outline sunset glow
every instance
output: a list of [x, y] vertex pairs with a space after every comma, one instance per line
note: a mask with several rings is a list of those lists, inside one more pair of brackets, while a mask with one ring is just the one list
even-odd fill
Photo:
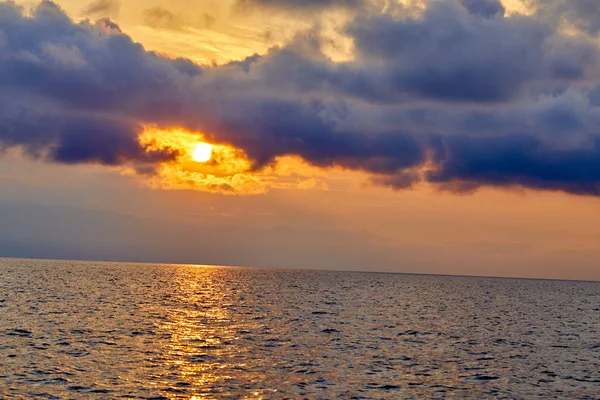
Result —
[[[600, 278], [597, 262], [600, 256], [600, 140], [597, 130], [600, 113], [600, 25], [594, 1], [542, 0], [233, 0], [212, 1], [164, 0], [0, 0], [0, 167], [0, 212], [5, 201], [4, 225], [28, 227], [27, 218], [50, 221], [64, 207], [61, 232], [73, 232], [72, 226], [87, 226], [91, 230], [72, 237], [37, 237], [44, 229], [15, 233], [7, 229], [0, 242], [8, 255], [28, 255], [33, 245], [35, 256], [141, 258], [129, 248], [147, 249], [146, 241], [164, 242], [164, 252], [146, 258], [204, 263], [207, 253], [217, 263], [421, 272], [548, 277]], [[130, 215], [131, 234], [104, 246], [106, 231], [86, 222], [98, 212], [107, 212], [120, 222]], [[168, 225], [173, 232], [221, 232], [224, 241], [215, 244], [162, 234]], [[33, 202], [40, 210], [25, 210], [20, 220], [12, 208]], [[155, 238], [144, 228], [157, 219], [161, 219]], [[65, 246], [89, 235], [89, 243]]]
[[0, 0], [0, 320], [1, 398], [245, 398], [597, 398], [600, 358], [598, 347], [600, 283], [600, 0]]

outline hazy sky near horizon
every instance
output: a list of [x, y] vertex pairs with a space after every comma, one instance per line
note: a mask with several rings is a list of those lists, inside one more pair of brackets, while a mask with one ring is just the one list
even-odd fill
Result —
[[[97, 1], [61, 0], [54, 2], [0, 2], [0, 256], [160, 262], [600, 280], [600, 9], [587, 0], [444, 0], [404, 1], [382, 0], [257, 0], [203, 1], [163, 0]], [[194, 163], [190, 153], [200, 140], [216, 145], [209, 163]]]

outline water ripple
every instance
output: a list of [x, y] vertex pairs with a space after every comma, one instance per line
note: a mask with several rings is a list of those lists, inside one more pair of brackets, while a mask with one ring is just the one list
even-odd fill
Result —
[[596, 283], [298, 271], [282, 271], [236, 268], [17, 260], [0, 260], [0, 398], [88, 398], [92, 399], [121, 398], [169, 399], [178, 398], [335, 398], [346, 399], [399, 398], [560, 398], [599, 399], [600, 379], [600, 284]]

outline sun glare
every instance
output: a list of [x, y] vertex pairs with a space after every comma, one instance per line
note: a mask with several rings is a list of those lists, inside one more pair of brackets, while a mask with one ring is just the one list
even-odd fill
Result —
[[[149, 124], [139, 138], [140, 144], [148, 151], [167, 151], [178, 156], [157, 166], [156, 174], [143, 177], [151, 188], [194, 190], [233, 195], [242, 194], [262, 194], [273, 188], [299, 188], [303, 189], [320, 188], [326, 189], [320, 178], [327, 177], [328, 173], [306, 164], [299, 158], [285, 157], [278, 159], [277, 163], [257, 172], [252, 169], [252, 163], [244, 151], [227, 144], [212, 144], [205, 141], [206, 135], [200, 131], [191, 132], [179, 128], [161, 129]], [[123, 171], [124, 174], [137, 175], [137, 171], [132, 168]]]
[[202, 142], [197, 144], [194, 151], [192, 155], [193, 159], [198, 162], [206, 162], [210, 160], [212, 156], [212, 152], [213, 146], [207, 143]]

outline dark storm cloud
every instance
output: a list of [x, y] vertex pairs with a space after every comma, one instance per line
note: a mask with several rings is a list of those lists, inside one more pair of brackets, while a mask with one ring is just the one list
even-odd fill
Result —
[[[191, 77], [201, 72], [200, 68], [186, 60], [168, 60], [144, 51], [142, 47], [134, 43], [109, 21], [102, 20], [93, 25], [86, 22], [76, 25], [52, 2], [42, 2], [29, 17], [24, 15], [21, 9], [10, 3], [0, 3], [0, 22], [2, 42], [0, 49], [0, 84], [2, 91], [0, 98], [0, 140], [4, 146], [21, 146], [30, 154], [38, 156], [43, 154], [51, 160], [67, 163], [90, 162], [112, 165], [134, 162], [151, 163], [172, 159], [176, 153], [144, 151], [137, 139], [142, 127], [127, 112], [163, 113], [175, 111], [174, 101], [167, 96], [155, 97], [160, 92], [176, 94], [174, 77]], [[125, 115], [113, 113], [118, 109], [123, 110]], [[140, 101], [144, 96], [149, 96], [148, 100]]]
[[100, 115], [81, 115], [53, 109], [47, 106], [33, 106], [29, 97], [18, 99], [16, 95], [0, 95], [0, 145], [5, 147], [20, 146], [26, 153], [35, 158], [43, 157], [48, 160], [67, 164], [84, 163], [96, 163], [105, 165], [140, 164], [151, 164], [172, 159], [177, 155], [175, 151], [154, 151], [143, 148], [136, 139], [142, 127], [136, 123]]
[[541, 189], [556, 190], [585, 195], [600, 195], [600, 136], [595, 136], [587, 146], [576, 148], [552, 148], [544, 144], [542, 140], [532, 135], [515, 134], [498, 137], [477, 137], [457, 136], [446, 139], [447, 158], [441, 162], [439, 170], [428, 174], [427, 178], [430, 182], [452, 184], [460, 190], [462, 184], [466, 186], [473, 185], [506, 186], [520, 185], [526, 187]]
[[424, 145], [412, 136], [404, 132], [390, 131], [374, 135], [337, 129], [334, 120], [324, 115], [329, 112], [335, 112], [334, 106], [315, 102], [302, 103], [280, 100], [261, 100], [246, 102], [237, 100], [228, 105], [236, 111], [221, 128], [223, 132], [229, 132], [227, 140], [244, 149], [256, 161], [257, 167], [270, 163], [279, 155], [298, 155], [313, 164], [321, 167], [342, 166], [347, 168], [385, 174], [394, 173], [402, 169], [420, 164], [425, 160]]
[[[344, 89], [356, 95], [385, 101], [404, 100], [407, 95], [445, 101], [497, 102], [509, 100], [519, 95], [536, 81], [569, 80], [582, 79], [587, 72], [586, 67], [593, 65], [597, 57], [597, 47], [588, 40], [567, 38], [556, 34], [551, 27], [538, 20], [521, 16], [489, 19], [470, 13], [454, 1], [432, 3], [421, 19], [400, 19], [387, 15], [379, 15], [357, 19], [349, 25], [348, 30], [354, 39], [358, 54], [364, 61], [362, 68], [354, 71], [356, 79], [349, 79], [342, 83]], [[480, 1], [471, 4], [489, 4]]]
[[[285, 46], [222, 66], [200, 67], [186, 59], [171, 59], [144, 50], [109, 20], [73, 22], [55, 4], [44, 0], [30, 15], [12, 3], [0, 3], [0, 146], [19, 146], [32, 156], [63, 163], [152, 164], [177, 156], [172, 152], [151, 152], [136, 141], [145, 124], [176, 126], [204, 132], [212, 141], [231, 144], [244, 150], [258, 170], [284, 155], [296, 155], [319, 167], [337, 166], [370, 173], [372, 182], [401, 190], [424, 180], [445, 189], [464, 191], [483, 186], [509, 187], [514, 185], [589, 195], [600, 195], [600, 141], [597, 128], [600, 124], [598, 49], [590, 36], [563, 36], [546, 14], [505, 16], [499, 1], [431, 1], [421, 17], [367, 13], [354, 18], [345, 29], [356, 45], [356, 59], [336, 63], [323, 54], [319, 29], [302, 34]], [[348, 5], [352, 2], [321, 1], [314, 4], [287, 2], [288, 6], [305, 7]]]
[[[231, 143], [244, 149], [259, 168], [272, 162], [277, 156], [298, 154], [319, 167], [337, 165], [379, 173], [388, 173], [423, 162], [425, 150], [410, 134], [386, 132], [373, 137], [357, 132], [336, 130], [336, 120], [344, 115], [343, 107], [333, 106], [318, 100], [282, 99], [276, 93], [254, 94], [269, 86], [269, 82], [262, 80], [282, 66], [286, 52], [282, 50], [263, 66], [265, 74], [255, 77], [247, 76], [251, 63], [262, 62], [258, 57], [209, 71], [205, 76], [203, 70], [186, 60], [171, 60], [146, 51], [105, 20], [92, 26], [88, 23], [74, 24], [51, 2], [43, 2], [30, 17], [21, 15], [5, 27], [8, 51], [0, 66], [0, 85], [22, 97], [11, 118], [3, 116], [4, 128], [0, 134], [5, 144], [23, 146], [29, 149], [50, 148], [52, 160], [63, 162], [98, 162], [107, 164], [168, 158], [171, 153], [147, 154], [142, 152], [135, 140], [140, 131], [140, 123], [175, 124], [220, 134], [214, 139]], [[53, 110], [49, 118], [46, 110]]]

